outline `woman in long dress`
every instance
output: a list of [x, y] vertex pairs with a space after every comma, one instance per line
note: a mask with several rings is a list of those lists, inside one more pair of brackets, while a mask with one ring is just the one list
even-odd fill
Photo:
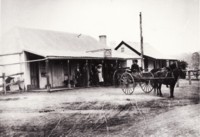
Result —
[[102, 85], [104, 81], [103, 76], [102, 69], [102, 65], [100, 63], [97, 67], [98, 77], [100, 86], [101, 85]]

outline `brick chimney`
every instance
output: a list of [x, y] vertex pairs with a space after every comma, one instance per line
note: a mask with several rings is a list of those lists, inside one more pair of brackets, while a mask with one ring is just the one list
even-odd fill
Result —
[[107, 39], [106, 35], [100, 35], [99, 38], [100, 43], [105, 44], [103, 45], [107, 45]]

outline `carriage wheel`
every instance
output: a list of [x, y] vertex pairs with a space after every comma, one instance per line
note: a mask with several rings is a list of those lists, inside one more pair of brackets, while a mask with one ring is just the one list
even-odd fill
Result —
[[113, 75], [113, 84], [116, 88], [118, 85], [120, 80], [121, 74], [119, 70], [116, 70]]
[[148, 72], [144, 73], [141, 74], [142, 78], [141, 83], [140, 81], [140, 86], [142, 90], [146, 93], [150, 93], [153, 89], [153, 79], [154, 77], [152, 73]]
[[136, 86], [136, 84], [131, 74], [126, 72], [122, 74], [120, 80], [120, 87], [121, 87], [123, 92], [127, 95], [131, 95], [133, 93]]

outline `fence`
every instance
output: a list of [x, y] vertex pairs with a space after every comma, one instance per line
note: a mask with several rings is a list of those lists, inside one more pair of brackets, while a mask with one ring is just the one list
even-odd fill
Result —
[[1, 77], [0, 75], [0, 77], [2, 80], [2, 85], [0, 85], [0, 87], [3, 87], [3, 93], [6, 94], [7, 92], [7, 91], [6, 87], [10, 86], [8, 87], [15, 85], [19, 86], [19, 91], [24, 90], [25, 90], [25, 89], [24, 85], [22, 88], [20, 84], [25, 82], [24, 81], [24, 80], [17, 79], [17, 81], [10, 82], [6, 82], [6, 78], [14, 76], [18, 76], [19, 74], [21, 76], [25, 73], [22, 72], [20, 73], [18, 73], [7, 75], [4, 73], [3, 72]]
[[192, 80], [191, 76], [195, 76], [198, 81], [198, 77], [200, 74], [200, 69], [196, 70], [188, 70], [188, 74], [189, 84], [190, 86], [192, 84]]

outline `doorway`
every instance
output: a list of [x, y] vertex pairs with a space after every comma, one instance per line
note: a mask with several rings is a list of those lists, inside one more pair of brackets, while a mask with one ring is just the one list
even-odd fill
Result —
[[30, 63], [30, 72], [31, 84], [31, 88], [34, 89], [38, 89], [39, 87], [39, 71], [38, 62], [34, 62]]

